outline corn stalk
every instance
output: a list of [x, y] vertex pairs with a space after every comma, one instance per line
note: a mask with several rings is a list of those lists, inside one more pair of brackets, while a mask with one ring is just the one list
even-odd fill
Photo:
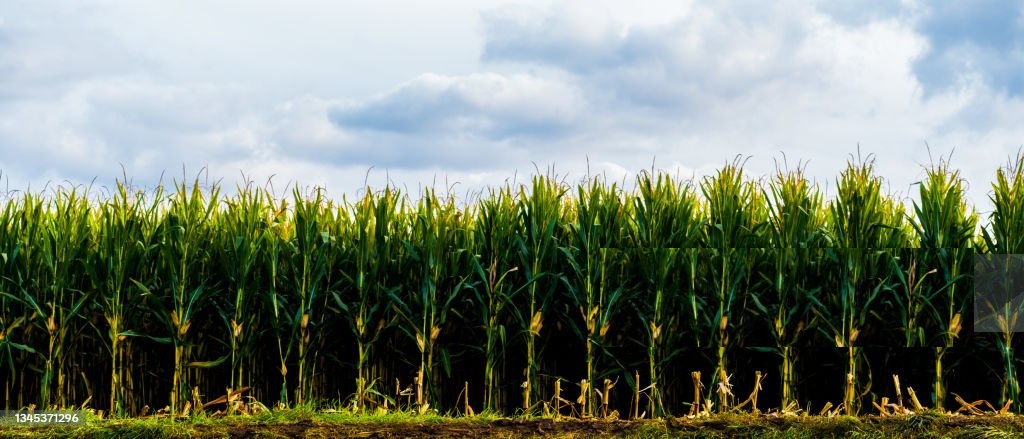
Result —
[[148, 334], [139, 329], [139, 310], [143, 305], [142, 291], [132, 282], [152, 274], [147, 262], [157, 248], [154, 240], [162, 195], [161, 188], [148, 201], [142, 191], [132, 192], [124, 183], [118, 182], [114, 196], [102, 204], [96, 219], [96, 228], [103, 233], [96, 233], [96, 247], [86, 266], [93, 287], [97, 292], [97, 303], [108, 325], [107, 339], [111, 364], [111, 378], [110, 413], [120, 416], [126, 415], [132, 395], [128, 394], [125, 387], [132, 363], [128, 360], [126, 347], [136, 337], [143, 337], [164, 344], [170, 344], [172, 339]]
[[357, 410], [363, 411], [370, 400], [369, 385], [371, 381], [370, 369], [372, 350], [377, 343], [383, 330], [393, 322], [387, 315], [391, 297], [400, 284], [401, 274], [396, 271], [396, 256], [402, 249], [400, 244], [404, 239], [405, 204], [399, 192], [387, 186], [380, 192], [373, 192], [368, 187], [365, 194], [352, 208], [354, 221], [350, 235], [353, 254], [350, 261], [354, 266], [350, 274], [345, 273], [355, 295], [344, 302], [339, 302], [342, 311], [348, 314], [357, 345], [356, 362], [356, 393], [353, 401]]
[[827, 331], [826, 335], [835, 341], [837, 347], [846, 351], [847, 357], [843, 406], [846, 414], [853, 415], [859, 411], [861, 399], [871, 389], [870, 375], [866, 385], [862, 382], [858, 367], [863, 360], [857, 341], [872, 314], [873, 307], [883, 294], [891, 292], [889, 283], [891, 274], [886, 258], [890, 257], [886, 249], [902, 247], [904, 243], [901, 226], [903, 217], [901, 205], [881, 192], [882, 180], [873, 174], [873, 162], [871, 158], [857, 163], [850, 162], [837, 181], [837, 196], [829, 205], [829, 231], [834, 247], [827, 250], [834, 278], [830, 285], [837, 289], [828, 297], [831, 319], [825, 318], [820, 301], [814, 309]]
[[483, 347], [485, 360], [484, 377], [484, 411], [503, 414], [505, 399], [502, 391], [503, 367], [507, 342], [507, 329], [504, 323], [510, 312], [517, 322], [523, 320], [517, 308], [512, 305], [517, 296], [523, 293], [535, 279], [518, 282], [519, 268], [515, 263], [516, 250], [522, 248], [522, 239], [516, 233], [517, 212], [515, 202], [510, 188], [506, 186], [479, 202], [473, 229], [473, 247], [478, 252], [470, 262], [476, 278], [472, 290], [485, 335], [486, 343]]
[[266, 302], [264, 306], [271, 317], [270, 322], [276, 343], [279, 366], [278, 371], [281, 378], [281, 385], [278, 395], [278, 404], [287, 406], [289, 401], [288, 369], [287, 364], [291, 357], [291, 352], [294, 345], [290, 330], [296, 326], [288, 301], [289, 295], [279, 286], [279, 281], [288, 270], [288, 250], [295, 230], [287, 219], [288, 208], [286, 198], [263, 218], [265, 246], [261, 263], [268, 276], [268, 292], [264, 297]]
[[86, 286], [84, 272], [80, 267], [86, 259], [91, 244], [90, 215], [90, 201], [75, 189], [68, 190], [58, 189], [53, 200], [45, 240], [46, 262], [50, 283], [47, 289], [51, 292], [47, 325], [50, 336], [49, 356], [47, 362], [46, 375], [56, 374], [56, 396], [50, 399], [60, 408], [68, 407], [70, 390], [69, 373], [74, 381], [74, 370], [68, 370], [67, 362], [73, 355], [74, 343], [70, 343], [69, 331], [81, 330], [74, 327], [74, 322], [80, 317], [93, 292]]
[[246, 366], [253, 360], [256, 337], [258, 333], [260, 289], [263, 279], [258, 277], [261, 253], [265, 244], [267, 224], [263, 220], [273, 208], [267, 192], [249, 183], [238, 188], [235, 197], [225, 201], [226, 209], [218, 218], [219, 222], [214, 226], [218, 230], [220, 265], [225, 272], [228, 283], [225, 290], [233, 292], [232, 312], [227, 327], [231, 351], [231, 372], [230, 389], [241, 389], [250, 385], [251, 375]]
[[432, 189], [426, 189], [413, 214], [412, 234], [404, 245], [413, 266], [412, 292], [407, 299], [393, 294], [395, 309], [408, 324], [400, 328], [415, 341], [420, 354], [419, 371], [418, 410], [424, 411], [431, 407], [439, 407], [438, 382], [439, 378], [435, 366], [439, 359], [447, 375], [451, 372], [450, 361], [446, 350], [438, 347], [438, 340], [445, 325], [454, 300], [458, 298], [465, 285], [462, 278], [458, 278], [465, 247], [461, 246], [466, 238], [465, 227], [451, 197], [440, 199]]
[[695, 255], [697, 250], [690, 248], [697, 244], [703, 225], [698, 217], [699, 203], [692, 187], [678, 183], [665, 174], [658, 174], [656, 179], [646, 172], [637, 177], [637, 192], [632, 197], [630, 239], [633, 249], [630, 254], [639, 269], [641, 299], [640, 316], [646, 336], [647, 364], [650, 377], [648, 410], [653, 417], [665, 415], [662, 386], [666, 381], [664, 367], [680, 352], [679, 339], [683, 326], [679, 320], [679, 311], [688, 307], [691, 315], [696, 312], [694, 280], [696, 276], [696, 267], [686, 262], [696, 263], [696, 257], [684, 260], [683, 255]]
[[934, 407], [942, 409], [945, 403], [947, 391], [944, 373], [943, 360], [949, 348], [953, 347], [960, 333], [962, 319], [969, 311], [970, 287], [964, 283], [969, 280], [970, 267], [977, 216], [973, 210], [969, 210], [965, 198], [965, 182], [958, 171], [950, 170], [947, 161], [941, 161], [936, 165], [926, 170], [926, 177], [919, 187], [919, 199], [914, 202], [915, 219], [913, 223], [925, 260], [925, 266], [938, 270], [936, 280], [931, 283], [936, 292], [930, 307], [931, 313], [939, 327], [938, 340], [935, 348], [933, 396]]
[[529, 282], [524, 307], [517, 313], [522, 317], [520, 321], [526, 342], [526, 366], [524, 370], [524, 393], [523, 408], [528, 410], [533, 406], [533, 402], [540, 400], [540, 386], [536, 384], [539, 368], [537, 341], [543, 326], [544, 318], [554, 283], [547, 278], [549, 271], [554, 269], [557, 262], [557, 251], [556, 230], [561, 216], [562, 198], [567, 191], [550, 177], [534, 176], [531, 189], [528, 193], [521, 187], [517, 208], [519, 217], [519, 225], [523, 234], [523, 243], [518, 252], [521, 265]]
[[[719, 410], [726, 411], [733, 397], [729, 380], [727, 356], [733, 332], [740, 329], [739, 318], [730, 322], [730, 317], [740, 317], [740, 313], [733, 313], [737, 301], [749, 298], [745, 290], [752, 265], [761, 246], [760, 237], [765, 221], [760, 191], [756, 183], [744, 180], [741, 164], [738, 160], [721, 168], [715, 176], [705, 178], [700, 185], [706, 205], [707, 222], [704, 227], [703, 241], [709, 263], [709, 284], [714, 286], [714, 293], [706, 299], [707, 310], [713, 314], [705, 315], [704, 333], [711, 347], [715, 347], [715, 376], [718, 381], [714, 393]], [[741, 304], [739, 312], [745, 308]]]
[[[24, 388], [24, 378], [29, 358], [36, 358], [39, 354], [31, 345], [29, 333], [32, 327], [33, 313], [20, 296], [21, 269], [26, 266], [22, 263], [24, 244], [22, 237], [22, 229], [31, 224], [23, 220], [24, 205], [15, 198], [9, 198], [0, 212], [0, 267], [0, 370], [0, 375], [3, 379], [3, 398], [5, 407], [22, 406], [26, 404]], [[19, 386], [19, 376], [22, 385]]]
[[210, 263], [210, 227], [214, 220], [219, 202], [219, 188], [215, 186], [211, 188], [208, 195], [203, 193], [197, 178], [190, 189], [183, 181], [171, 196], [167, 212], [162, 219], [157, 232], [159, 241], [153, 284], [147, 285], [137, 280], [132, 280], [149, 299], [150, 307], [169, 333], [174, 347], [174, 370], [170, 401], [171, 412], [175, 414], [182, 413], [191, 394], [192, 384], [189, 378], [189, 369], [197, 367], [213, 367], [224, 361], [226, 357], [212, 361], [194, 361], [191, 354], [195, 344], [189, 336], [194, 317], [205, 303], [212, 290], [207, 283]]
[[297, 185], [293, 190], [293, 217], [294, 235], [289, 243], [291, 281], [297, 295], [297, 306], [294, 316], [291, 320], [292, 332], [290, 343], [296, 343], [298, 368], [295, 398], [296, 404], [305, 404], [314, 402], [314, 386], [313, 377], [317, 355], [315, 347], [322, 335], [319, 326], [328, 318], [326, 305], [329, 295], [324, 281], [327, 275], [329, 252], [335, 239], [327, 230], [328, 225], [324, 223], [328, 207], [325, 202], [322, 188], [315, 189], [310, 197], [304, 197]]
[[821, 290], [814, 285], [821, 279], [817, 275], [822, 252], [817, 248], [824, 244], [824, 213], [822, 197], [816, 186], [811, 184], [803, 174], [803, 169], [799, 167], [792, 171], [777, 170], [769, 185], [770, 192], [765, 194], [770, 225], [768, 229], [770, 249], [768, 253], [771, 265], [761, 273], [770, 287], [765, 292], [767, 297], [761, 298], [757, 293], [751, 297], [757, 310], [770, 324], [770, 331], [776, 345], [768, 349], [781, 357], [780, 376], [781, 406], [786, 407], [797, 401], [796, 391], [798, 382], [796, 373], [797, 351], [796, 347], [808, 318], [810, 301], [806, 299]]
[[[574, 305], [579, 310], [584, 323], [583, 328], [573, 327], [585, 345], [585, 366], [587, 383], [597, 383], [599, 376], [597, 361], [599, 352], [606, 351], [605, 338], [617, 314], [628, 300], [629, 291], [619, 282], [617, 287], [613, 279], [616, 262], [622, 254], [615, 251], [622, 239], [623, 208], [619, 192], [615, 184], [607, 186], [599, 178], [593, 178], [588, 185], [580, 184], [567, 233], [568, 239], [560, 248], [571, 270], [568, 277], [563, 277], [563, 283], [566, 287]], [[596, 390], [592, 384], [585, 393], [587, 416], [597, 415], [597, 405]]]
[[[1020, 266], [1014, 264], [1018, 255], [1024, 252], [1024, 153], [1018, 153], [1017, 157], [996, 171], [996, 177], [990, 196], [994, 208], [990, 215], [989, 227], [982, 229], [982, 237], [986, 251], [992, 254], [1007, 255], [1004, 259], [1005, 265], [1001, 271], [1004, 275], [1014, 273]], [[1000, 405], [1012, 400], [1012, 407], [1019, 412], [1022, 407], [1020, 385], [1017, 374], [1014, 347], [1015, 335], [1020, 325], [1022, 309], [1009, 301], [998, 305], [999, 309], [985, 310], [996, 313], [1000, 319], [1000, 333], [996, 341], [997, 348], [1002, 358], [1004, 373], [1002, 385]]]

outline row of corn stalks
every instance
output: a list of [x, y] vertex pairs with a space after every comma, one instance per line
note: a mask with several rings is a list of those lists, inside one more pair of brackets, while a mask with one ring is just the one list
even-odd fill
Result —
[[[735, 160], [705, 179], [686, 180], [655, 172], [641, 172], [629, 189], [595, 176], [572, 186], [550, 174], [534, 176], [527, 184], [494, 187], [464, 203], [430, 189], [411, 197], [391, 187], [364, 190], [356, 199], [329, 200], [322, 190], [295, 190], [279, 198], [271, 186], [245, 185], [224, 196], [217, 185], [175, 183], [171, 189], [139, 190], [121, 182], [106, 192], [80, 187], [8, 194], [0, 211], [0, 389], [5, 407], [72, 407], [88, 400], [117, 414], [139, 414], [145, 404], [183, 414], [196, 388], [219, 395], [253, 388], [265, 404], [310, 404], [338, 398], [355, 410], [394, 406], [404, 394], [421, 410], [453, 408], [458, 396], [443, 393], [454, 368], [481, 390], [473, 404], [492, 412], [534, 411], [552, 397], [543, 381], [567, 362], [578, 362], [579, 376], [558, 377], [583, 384], [579, 404], [584, 414], [594, 415], [603, 402], [599, 381], [622, 375], [652, 417], [679, 412], [672, 373], [698, 352], [710, 352], [712, 404], [722, 411], [736, 403], [729, 381], [738, 355], [749, 347], [776, 355], [780, 361], [768, 385], [777, 386], [780, 408], [800, 401], [799, 347], [827, 346], [843, 350], [844, 366], [842, 408], [858, 414], [872, 390], [862, 349], [867, 346], [927, 348], [931, 358], [931, 405], [948, 404], [946, 353], [953, 347], [997, 351], [1001, 401], [1020, 411], [1013, 324], [1019, 310], [1006, 307], [1000, 333], [985, 334], [980, 345], [971, 337], [973, 254], [1024, 254], [1024, 154], [998, 169], [990, 194], [994, 209], [983, 224], [965, 198], [965, 181], [945, 160], [931, 166], [907, 203], [888, 192], [871, 159], [852, 158], [836, 181], [831, 199], [799, 167], [752, 179]], [[576, 358], [560, 357], [550, 333], [570, 333]], [[393, 395], [390, 383], [404, 380], [410, 387]]]

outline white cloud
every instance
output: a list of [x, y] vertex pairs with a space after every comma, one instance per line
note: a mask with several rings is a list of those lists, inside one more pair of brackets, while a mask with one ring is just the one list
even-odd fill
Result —
[[[0, 119], [7, 121], [0, 125], [0, 168], [18, 172], [7, 176], [21, 180], [14, 182], [16, 186], [25, 181], [33, 182], [37, 187], [49, 180], [61, 181], [65, 179], [84, 183], [98, 177], [101, 184], [108, 184], [122, 173], [121, 166], [140, 184], [152, 186], [164, 172], [173, 175], [184, 166], [193, 171], [205, 166], [221, 168], [242, 159], [254, 159], [267, 156], [269, 149], [263, 127], [265, 118], [246, 106], [244, 94], [240, 90], [203, 84], [158, 84], [144, 78], [115, 77], [77, 82], [57, 99], [22, 99], [0, 107]], [[237, 170], [229, 169], [229, 177]]]
[[[694, 168], [708, 169], [710, 164], [720, 165], [737, 154], [754, 156], [747, 164], [756, 175], [771, 172], [773, 158], [784, 152], [792, 159], [810, 159], [809, 173], [825, 185], [832, 183], [858, 144], [864, 153], [877, 155], [879, 172], [890, 180], [892, 190], [908, 195], [928, 160], [926, 141], [937, 155], [957, 148], [955, 161], [973, 181], [987, 181], [997, 163], [974, 151], [998, 151], [1005, 155], [1022, 139], [1013, 122], [986, 113], [1014, 114], [1003, 109], [1020, 101], [987, 86], [925, 94], [914, 66], [929, 50], [928, 36], [918, 33], [914, 7], [895, 14], [877, 14], [849, 22], [799, 2], [754, 8], [731, 8], [728, 3], [699, 3], [667, 24], [628, 27], [608, 21], [604, 31], [591, 30], [584, 38], [565, 33], [565, 11], [557, 8], [513, 13], [501, 9], [486, 19], [502, 34], [486, 44], [485, 59], [496, 62], [553, 67], [574, 74], [590, 101], [605, 105], [590, 109], [589, 138], [617, 138], [619, 142], [604, 141], [603, 155], [630, 169], [640, 169], [649, 153]], [[611, 145], [632, 142], [642, 145], [641, 154], [614, 153]], [[983, 205], [986, 185], [974, 184], [971, 195]], [[963, 126], [975, 119], [990, 121], [988, 126]]]
[[241, 170], [254, 177], [327, 185], [335, 194], [360, 188], [370, 166], [370, 182], [408, 185], [459, 180], [465, 190], [535, 172], [534, 164], [579, 178], [589, 169], [617, 181], [654, 165], [686, 177], [707, 175], [737, 155], [753, 156], [746, 164], [753, 176], [772, 172], [775, 158], [809, 161], [807, 172], [825, 185], [833, 181], [852, 152], [876, 153], [879, 172], [891, 181], [893, 190], [907, 192], [928, 160], [926, 141], [936, 155], [957, 149], [954, 162], [972, 182], [972, 196], [982, 204], [994, 169], [1024, 142], [1016, 117], [1024, 108], [1017, 84], [1021, 7], [993, 8], [1017, 18], [1002, 30], [979, 25], [1003, 22], [1000, 15], [973, 11], [961, 21], [956, 10], [913, 1], [865, 1], [853, 7], [795, 1], [758, 3], [662, 1], [632, 5], [614, 1], [522, 2], [447, 0], [425, 6], [390, 0], [385, 6], [302, 0], [284, 7], [272, 2], [237, 3], [218, 0], [188, 7], [161, 2], [5, 3], [0, 9], [0, 168], [15, 188], [47, 180], [108, 181], [121, 174], [120, 163], [139, 180], [154, 182], [160, 173], [209, 166], [212, 175], [230, 180]]

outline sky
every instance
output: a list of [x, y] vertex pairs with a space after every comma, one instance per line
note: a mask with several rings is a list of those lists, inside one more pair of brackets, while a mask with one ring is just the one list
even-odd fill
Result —
[[926, 166], [947, 157], [968, 181], [970, 196], [984, 213], [994, 173], [1024, 146], [1024, 2], [995, 0], [931, 2], [912, 0], [802, 1], [541, 1], [446, 0], [353, 2], [320, 0], [175, 2], [154, 0], [0, 1], [0, 189], [37, 190], [57, 184], [109, 186], [125, 175], [139, 188], [203, 175], [230, 188], [245, 182], [324, 187], [333, 199], [390, 182], [414, 194], [427, 185], [464, 194], [551, 171], [573, 183], [589, 173], [628, 183], [641, 171], [654, 169], [697, 180], [740, 157], [752, 179], [769, 176], [778, 167], [800, 167], [828, 192], [849, 159], [872, 157], [890, 192], [912, 200]]

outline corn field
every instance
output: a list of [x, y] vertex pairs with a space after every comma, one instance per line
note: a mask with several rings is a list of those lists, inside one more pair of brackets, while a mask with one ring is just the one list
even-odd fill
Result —
[[[851, 158], [829, 197], [797, 167], [765, 176], [749, 176], [742, 161], [728, 162], [713, 175], [692, 181], [653, 171], [640, 173], [629, 187], [595, 176], [571, 185], [551, 173], [489, 189], [461, 203], [432, 189], [409, 195], [393, 187], [367, 188], [356, 197], [332, 200], [319, 188], [277, 195], [270, 186], [242, 185], [229, 195], [199, 179], [144, 191], [120, 181], [112, 190], [54, 187], [39, 193], [9, 192], [0, 207], [0, 388], [4, 408], [94, 407], [116, 415], [134, 416], [162, 409], [178, 414], [196, 410], [197, 403], [236, 391], [267, 406], [343, 405], [357, 411], [397, 409], [516, 414], [552, 411], [579, 416], [657, 417], [705, 411], [836, 407], [849, 414], [867, 414], [882, 397], [898, 393], [889, 378], [896, 373], [929, 407], [953, 407], [954, 394], [969, 400], [986, 399], [1022, 412], [1017, 365], [1024, 357], [1009, 323], [1001, 333], [974, 333], [973, 260], [975, 253], [1024, 254], [1024, 154], [997, 168], [990, 193], [994, 211], [981, 219], [965, 197], [966, 182], [946, 160], [931, 166], [906, 200], [888, 192], [871, 159]], [[1006, 318], [1015, 320], [1020, 309], [1007, 309]]]

